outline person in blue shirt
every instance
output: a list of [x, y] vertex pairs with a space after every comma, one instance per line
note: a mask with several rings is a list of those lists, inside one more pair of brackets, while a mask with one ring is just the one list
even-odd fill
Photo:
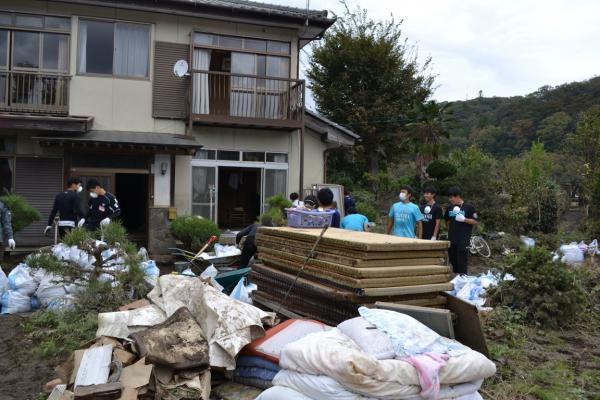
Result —
[[[392, 205], [389, 214], [390, 218], [387, 229], [387, 233], [402, 237], [413, 238], [417, 237], [421, 240], [422, 236], [422, 221], [424, 217], [416, 204], [415, 204], [410, 201], [415, 191], [409, 186], [407, 185], [402, 187], [399, 195], [400, 201]], [[415, 226], [416, 228], [416, 236], [415, 233]]]
[[324, 188], [319, 190], [317, 194], [317, 198], [319, 203], [319, 208], [325, 211], [332, 210], [336, 211], [332, 217], [332, 221], [330, 226], [333, 228], [340, 228], [340, 213], [336, 209], [334, 199], [334, 195], [331, 189], [327, 188]]
[[357, 212], [356, 208], [352, 207], [346, 210], [347, 215], [341, 221], [341, 228], [348, 230], [357, 231], [362, 231], [369, 232], [368, 218], [365, 216]]

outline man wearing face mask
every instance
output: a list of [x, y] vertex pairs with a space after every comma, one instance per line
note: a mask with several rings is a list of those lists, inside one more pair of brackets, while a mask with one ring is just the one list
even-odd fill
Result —
[[79, 226], [83, 226], [90, 231], [95, 230], [102, 226], [109, 224], [113, 219], [119, 217], [121, 213], [118, 202], [115, 196], [104, 189], [98, 180], [94, 179], [89, 179], [86, 185], [86, 190], [88, 190], [90, 198], [89, 201], [89, 208], [87, 217], [84, 221], [80, 221]]
[[58, 194], [55, 198], [53, 208], [49, 217], [47, 226], [44, 231], [44, 236], [52, 229], [56, 215], [58, 214], [60, 219], [58, 224], [59, 234], [62, 239], [65, 234], [71, 231], [82, 218], [83, 214], [81, 207], [81, 203], [79, 193], [82, 191], [81, 180], [75, 177], [70, 177], [67, 182], [67, 189], [63, 192]]
[[[394, 204], [391, 208], [389, 214], [390, 218], [387, 229], [387, 234], [393, 233], [396, 236], [406, 237], [409, 238], [422, 237], [422, 221], [424, 218], [417, 205], [411, 202], [411, 199], [414, 192], [410, 186], [402, 186], [399, 196], [401, 201]], [[416, 226], [417, 233], [415, 236], [415, 226]]]
[[423, 193], [426, 203], [420, 207], [421, 212], [424, 216], [423, 225], [423, 234], [422, 238], [426, 240], [436, 240], [439, 232], [441, 221], [443, 217], [443, 209], [435, 202], [436, 189], [430, 186], [425, 188]]
[[451, 187], [448, 191], [450, 203], [444, 217], [448, 230], [448, 238], [450, 242], [449, 255], [449, 259], [456, 274], [467, 274], [468, 254], [467, 248], [470, 242], [473, 226], [477, 224], [477, 214], [475, 208], [471, 205], [464, 202], [461, 189], [457, 187]]

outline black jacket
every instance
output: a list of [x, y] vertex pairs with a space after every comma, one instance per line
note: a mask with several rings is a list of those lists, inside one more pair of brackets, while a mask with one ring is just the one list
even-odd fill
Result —
[[89, 199], [89, 209], [86, 221], [86, 225], [98, 225], [103, 219], [108, 218], [113, 219], [118, 217], [121, 213], [118, 202], [115, 196], [107, 192], [105, 195]]
[[72, 221], [76, 224], [82, 216], [83, 214], [81, 207], [81, 203], [79, 194], [70, 190], [68, 190], [58, 194], [55, 198], [53, 207], [48, 220], [48, 226], [52, 226], [54, 222], [54, 219], [58, 212], [61, 221]]
[[239, 244], [241, 240], [244, 236], [247, 236], [245, 242], [244, 241], [244, 246], [253, 246], [255, 245], [255, 241], [257, 230], [261, 225], [255, 223], [245, 228], [236, 235], [236, 244]]

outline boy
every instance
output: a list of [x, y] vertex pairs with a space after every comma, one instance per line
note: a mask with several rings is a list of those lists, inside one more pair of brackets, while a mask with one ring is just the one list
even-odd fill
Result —
[[334, 202], [334, 195], [330, 188], [324, 188], [319, 190], [317, 194], [317, 198], [320, 206], [324, 211], [335, 210], [335, 212], [332, 217], [332, 221], [330, 226], [333, 228], [340, 228], [340, 213], [335, 209]]
[[86, 189], [89, 193], [89, 208], [87, 218], [80, 220], [78, 226], [83, 226], [90, 231], [94, 231], [100, 227], [108, 224], [114, 219], [120, 216], [121, 212], [118, 202], [115, 196], [105, 190], [97, 179], [89, 179], [86, 185]]
[[261, 219], [261, 223], [255, 223], [247, 227], [241, 231], [236, 235], [236, 245], [239, 245], [243, 237], [246, 237], [244, 244], [242, 248], [242, 252], [240, 257], [238, 261], [238, 265], [242, 268], [247, 267], [250, 261], [257, 251], [257, 248], [255, 243], [257, 230], [261, 226], [266, 226], [268, 227], [273, 226], [272, 222], [271, 217], [264, 215]]
[[47, 225], [44, 231], [44, 236], [52, 229], [56, 215], [58, 214], [60, 218], [58, 225], [59, 235], [61, 239], [76, 226], [77, 223], [82, 219], [83, 215], [81, 207], [79, 194], [82, 190], [81, 179], [74, 177], [70, 177], [67, 182], [67, 189], [63, 192], [59, 193], [55, 198], [52, 210], [49, 217]]
[[[401, 190], [399, 195], [400, 201], [392, 205], [389, 214], [390, 218], [387, 229], [387, 234], [390, 234], [393, 230], [393, 234], [397, 236], [409, 238], [422, 237], [422, 221], [424, 218], [420, 211], [418, 206], [410, 202], [414, 191], [410, 186], [406, 185], [401, 187]], [[415, 236], [415, 224], [417, 228], [417, 233]]]
[[348, 230], [369, 232], [368, 218], [365, 216], [357, 212], [356, 208], [352, 207], [347, 210], [347, 215], [341, 221], [341, 228]]
[[435, 241], [438, 237], [441, 221], [443, 217], [443, 209], [435, 202], [436, 188], [429, 186], [424, 189], [424, 197], [427, 203], [420, 207], [420, 212], [424, 215], [423, 226], [423, 234], [422, 238], [426, 240], [431, 240]]
[[467, 274], [468, 252], [467, 248], [469, 244], [473, 226], [477, 224], [477, 214], [474, 207], [464, 202], [461, 189], [457, 187], [451, 187], [448, 191], [450, 204], [444, 216], [448, 230], [448, 238], [451, 244], [448, 252], [450, 263], [452, 264], [454, 273], [459, 274]]
[[303, 202], [299, 200], [299, 196], [298, 193], [294, 192], [292, 193], [291, 193], [289, 197], [292, 202], [292, 207], [297, 208], [301, 208], [304, 206]]

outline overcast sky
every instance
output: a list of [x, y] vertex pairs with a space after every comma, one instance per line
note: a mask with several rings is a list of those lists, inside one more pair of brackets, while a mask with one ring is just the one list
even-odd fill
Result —
[[[544, 85], [557, 85], [568, 82], [584, 80], [600, 74], [600, 0], [446, 0], [349, 0], [352, 10], [358, 5], [367, 9], [372, 18], [387, 19], [391, 13], [398, 19], [403, 19], [403, 32], [410, 42], [418, 45], [420, 57], [432, 56], [433, 62], [432, 72], [437, 75], [436, 82], [438, 86], [434, 98], [438, 100], [462, 100], [475, 97], [481, 89], [484, 96], [506, 96], [527, 94]], [[342, 8], [337, 0], [310, 0], [310, 8], [331, 10], [338, 15], [342, 13]], [[305, 8], [307, 0], [264, 0], [268, 2]]]

